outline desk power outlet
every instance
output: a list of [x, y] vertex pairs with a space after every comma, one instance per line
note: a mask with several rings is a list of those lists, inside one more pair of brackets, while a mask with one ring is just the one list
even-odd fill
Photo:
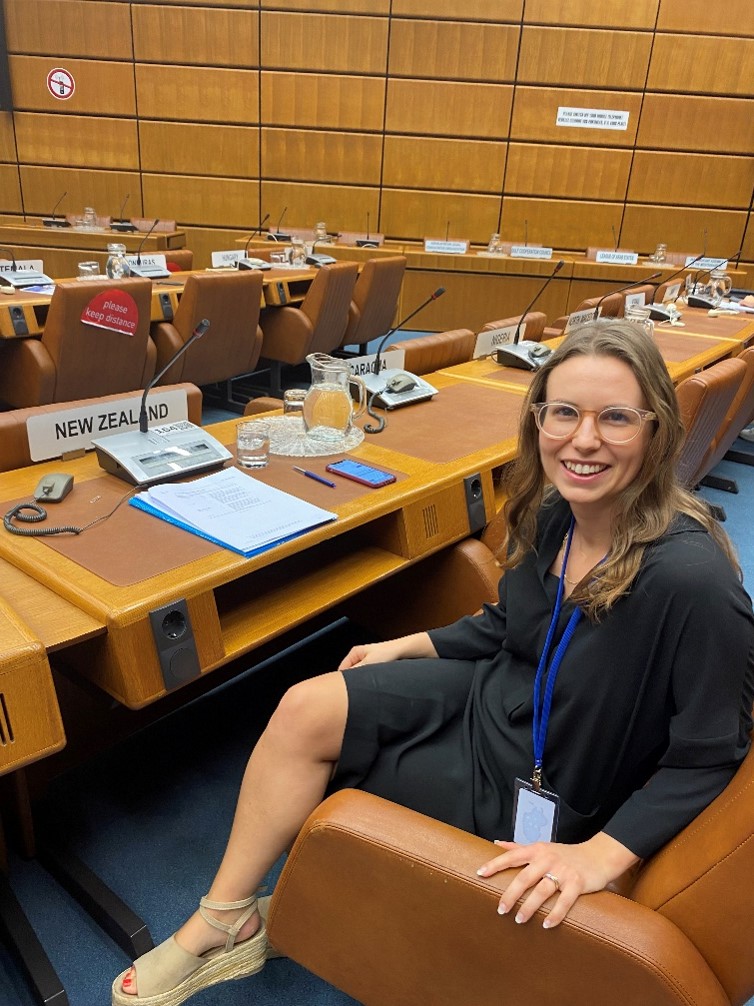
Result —
[[149, 617], [165, 687], [169, 691], [200, 676], [201, 671], [189, 613], [186, 601], [182, 599], [150, 612]]
[[464, 487], [470, 534], [473, 534], [483, 529], [486, 524], [486, 515], [482, 482], [480, 473], [465, 477], [464, 482]]

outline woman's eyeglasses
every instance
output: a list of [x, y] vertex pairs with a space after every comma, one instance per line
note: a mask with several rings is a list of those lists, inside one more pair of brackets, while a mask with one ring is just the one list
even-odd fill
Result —
[[576, 406], [561, 402], [534, 403], [530, 407], [539, 430], [546, 436], [556, 440], [563, 440], [576, 434], [586, 414], [594, 417], [599, 437], [607, 443], [616, 444], [629, 443], [638, 436], [644, 422], [658, 419], [654, 412], [630, 407], [609, 407], [598, 412], [580, 409]]

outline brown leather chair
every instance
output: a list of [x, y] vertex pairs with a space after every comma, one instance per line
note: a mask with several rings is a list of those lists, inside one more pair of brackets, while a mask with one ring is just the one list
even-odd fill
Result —
[[751, 952], [751, 878], [754, 873], [754, 748], [724, 792], [691, 824], [616, 889], [582, 896], [561, 925], [549, 932], [542, 929], [542, 912], [523, 926], [496, 914], [497, 902], [517, 872], [510, 870], [485, 880], [475, 870], [495, 853], [491, 843], [366, 793], [347, 789], [325, 800], [305, 822], [276, 887], [269, 910], [269, 936], [274, 947], [367, 1006], [410, 1006], [421, 1001], [437, 1006], [518, 1006], [607, 1006], [742, 1006], [754, 992], [754, 956]]
[[[546, 315], [542, 312], [528, 312], [524, 317], [526, 328], [522, 336], [528, 341], [541, 341], [544, 333], [546, 322]], [[519, 315], [514, 317], [504, 318], [486, 323], [481, 330], [483, 332], [494, 330], [499, 328], [503, 328], [518, 324], [521, 316]]]
[[620, 316], [624, 315], [626, 298], [631, 297], [637, 294], [644, 294], [644, 305], [653, 304], [656, 288], [654, 283], [647, 283], [625, 291], [620, 294], [623, 300], [623, 309]]
[[300, 306], [275, 307], [267, 310], [262, 319], [263, 339], [261, 356], [271, 363], [270, 387], [274, 395], [282, 395], [281, 374], [282, 364], [298, 364], [303, 362], [308, 354], [315, 352], [330, 353], [340, 346], [348, 321], [348, 315], [358, 271], [357, 263], [341, 262], [319, 268]]
[[[42, 337], [8, 340], [2, 347], [2, 366], [0, 370], [0, 400], [13, 409], [100, 396], [144, 388], [155, 372], [156, 350], [149, 336], [151, 305], [151, 281], [143, 278], [130, 278], [116, 282], [111, 280], [73, 281], [59, 283], [53, 293]], [[139, 319], [132, 335], [101, 328], [81, 322], [82, 313], [93, 298], [116, 288], [128, 293], [136, 303]]]
[[[29, 418], [50, 412], [60, 412], [61, 408], [75, 408], [90, 405], [103, 399], [86, 399], [76, 401], [66, 402], [63, 406], [56, 404], [0, 412], [0, 471], [12, 470], [34, 464], [30, 454], [27, 424]], [[202, 417], [202, 395], [200, 389], [192, 384], [182, 384], [174, 386], [180, 390], [186, 389], [187, 397], [187, 411], [189, 421], [197, 425], [201, 425]], [[125, 398], [134, 396], [132, 392], [104, 397], [106, 401], [119, 402]]]
[[340, 345], [358, 345], [361, 353], [366, 353], [368, 343], [385, 335], [394, 321], [407, 261], [406, 257], [399, 255], [370, 259], [365, 262], [356, 282], [349, 311], [348, 324]]
[[459, 329], [452, 331], [437, 333], [396, 342], [387, 347], [388, 351], [403, 350], [405, 354], [404, 369], [418, 375], [430, 373], [439, 369], [467, 361], [472, 359], [476, 336], [472, 330]]
[[172, 249], [165, 252], [167, 269], [171, 272], [178, 272], [191, 271], [193, 268], [194, 255], [192, 250], [188, 249]]
[[713, 366], [689, 377], [677, 386], [676, 391], [686, 434], [678, 464], [678, 474], [682, 483], [691, 488], [697, 485], [709, 470], [714, 453], [714, 445], [723, 428], [729, 411], [747, 373], [747, 363], [740, 357], [720, 361]]
[[260, 356], [262, 334], [258, 324], [262, 293], [263, 273], [254, 271], [192, 273], [188, 277], [173, 321], [154, 325], [153, 336], [157, 349], [157, 372], [164, 367], [175, 352], [188, 341], [197, 324], [205, 317], [211, 322], [206, 334], [192, 345], [161, 378], [161, 383], [169, 384], [181, 381], [190, 381], [201, 386], [221, 382], [228, 382], [236, 377], [253, 371]]
[[[709, 474], [727, 455], [741, 430], [754, 419], [754, 347], [748, 347], [736, 358], [746, 363], [746, 372], [709, 450], [709, 454], [704, 458], [699, 468], [705, 472], [700, 484], [726, 491], [737, 493], [738, 489], [735, 480]], [[748, 464], [752, 463], [751, 455], [746, 455], [749, 459]], [[739, 454], [732, 460], [740, 460]]]
[[166, 233], [176, 231], [176, 219], [146, 218], [131, 217], [131, 222], [138, 231], [144, 233]]

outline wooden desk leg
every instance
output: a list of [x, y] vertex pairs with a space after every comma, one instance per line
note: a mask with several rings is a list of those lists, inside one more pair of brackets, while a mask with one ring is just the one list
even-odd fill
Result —
[[[35, 1001], [41, 1006], [69, 1006], [69, 1000], [60, 980], [11, 888], [6, 871], [0, 872], [0, 931], [4, 941], [15, 957], [29, 984]], [[4, 834], [0, 828], [0, 843], [3, 861], [7, 862]]]

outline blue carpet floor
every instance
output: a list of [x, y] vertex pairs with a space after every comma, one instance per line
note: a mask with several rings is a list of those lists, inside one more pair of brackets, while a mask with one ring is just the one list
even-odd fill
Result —
[[[168, 937], [194, 908], [197, 900], [207, 889], [228, 833], [238, 786], [248, 753], [281, 692], [295, 679], [329, 668], [351, 643], [349, 625], [340, 623], [305, 647], [289, 651], [273, 665], [264, 665], [145, 730], [52, 784], [42, 809], [57, 831], [68, 836], [83, 859], [146, 920], [156, 942]], [[113, 977], [128, 965], [127, 957], [90, 920], [37, 863], [12, 858], [11, 882], [64, 984], [71, 1006], [107, 1006]], [[211, 989], [190, 1001], [198, 1006], [347, 1006], [354, 1001], [286, 959], [270, 962], [259, 976]], [[717, 472], [738, 479], [739, 495], [704, 489], [704, 497], [726, 508], [726, 527], [738, 548], [749, 592], [754, 591], [754, 467], [723, 462]], [[7, 954], [0, 948], [0, 1006], [33, 1006], [31, 997]], [[754, 445], [737, 442], [736, 447], [754, 454]]]

